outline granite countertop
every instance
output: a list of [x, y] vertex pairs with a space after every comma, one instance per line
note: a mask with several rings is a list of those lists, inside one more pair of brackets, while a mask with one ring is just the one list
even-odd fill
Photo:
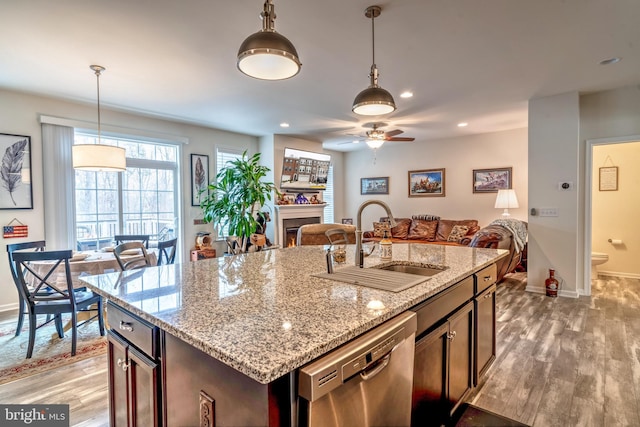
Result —
[[[506, 255], [508, 251], [426, 244], [393, 244], [393, 262], [407, 262], [433, 266], [448, 266], [446, 270], [423, 283], [401, 292], [394, 293], [311, 276], [326, 271], [325, 253], [322, 246], [306, 246], [191, 262], [81, 278], [91, 288], [108, 299], [257, 381], [266, 384], [320, 356], [434, 295]], [[365, 268], [384, 264], [378, 256], [365, 257]], [[354, 265], [354, 244], [347, 247], [347, 266]]]

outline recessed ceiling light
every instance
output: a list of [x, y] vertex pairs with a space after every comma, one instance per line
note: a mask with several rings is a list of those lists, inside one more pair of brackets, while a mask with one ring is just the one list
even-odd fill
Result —
[[599, 62], [600, 65], [607, 65], [614, 64], [620, 62], [622, 58], [618, 57], [613, 57], [611, 58], [605, 59]]
[[280, 127], [284, 128], [288, 128], [290, 126], [289, 123], [285, 122], [281, 122], [283, 123], [280, 123]]
[[468, 126], [468, 123], [466, 122], [461, 122], [456, 125], [459, 127], [464, 127]]
[[413, 97], [413, 92], [409, 91], [404, 91], [406, 92], [401, 93], [400, 97], [403, 98], [409, 98]]

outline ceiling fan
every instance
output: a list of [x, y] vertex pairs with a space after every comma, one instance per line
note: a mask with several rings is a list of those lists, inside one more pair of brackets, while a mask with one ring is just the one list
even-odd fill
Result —
[[[399, 137], [395, 136], [404, 133], [404, 130], [397, 129], [386, 132], [379, 127], [385, 127], [386, 123], [373, 123], [371, 126], [373, 130], [366, 131], [364, 136], [360, 136], [357, 141], [364, 140], [370, 148], [375, 150], [381, 147], [386, 141], [395, 142], [411, 142], [416, 139], [412, 137]], [[351, 143], [353, 142], [345, 142], [341, 144]]]

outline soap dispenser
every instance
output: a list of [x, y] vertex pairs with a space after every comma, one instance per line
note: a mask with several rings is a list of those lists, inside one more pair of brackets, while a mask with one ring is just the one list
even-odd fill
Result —
[[384, 230], [382, 239], [380, 241], [380, 258], [383, 260], [392, 260], [392, 242], [388, 234], [388, 230]]

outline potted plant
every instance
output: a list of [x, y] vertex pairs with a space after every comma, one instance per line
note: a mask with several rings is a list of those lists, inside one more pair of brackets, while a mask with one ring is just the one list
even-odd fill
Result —
[[260, 209], [266, 201], [272, 199], [272, 192], [279, 193], [273, 182], [263, 181], [270, 169], [267, 167], [259, 164], [260, 152], [248, 158], [246, 150], [241, 158], [230, 161], [217, 173], [216, 180], [208, 185], [209, 193], [202, 198], [200, 206], [204, 213], [204, 222], [209, 223], [213, 222], [219, 227], [228, 226], [229, 237], [226, 242], [237, 242], [237, 245], [232, 243], [228, 246], [233, 254], [246, 252], [251, 235], [256, 232], [258, 225], [256, 214], [261, 215]]

